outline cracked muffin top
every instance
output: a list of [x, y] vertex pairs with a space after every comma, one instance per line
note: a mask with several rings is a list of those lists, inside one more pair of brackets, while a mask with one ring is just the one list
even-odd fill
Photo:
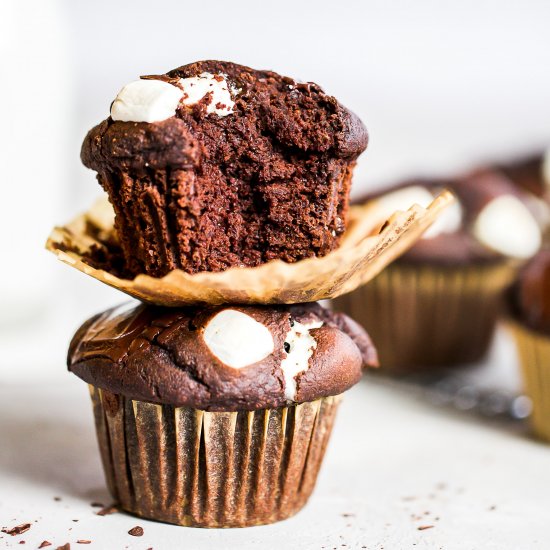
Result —
[[365, 331], [347, 316], [329, 311], [317, 304], [278, 306], [226, 306], [206, 308], [164, 308], [130, 303], [92, 317], [75, 334], [68, 353], [68, 366], [73, 373], [92, 385], [136, 400], [215, 411], [253, 410], [279, 407], [342, 393], [360, 380], [362, 365], [377, 366], [376, 351]]

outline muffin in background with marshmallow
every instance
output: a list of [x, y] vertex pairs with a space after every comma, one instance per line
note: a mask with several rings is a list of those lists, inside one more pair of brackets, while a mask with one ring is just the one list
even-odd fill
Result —
[[375, 197], [369, 197], [387, 216], [397, 208], [405, 210], [414, 204], [425, 206], [444, 188], [451, 190], [457, 199], [412, 248], [371, 282], [352, 293], [338, 298], [335, 302], [337, 308], [351, 315], [366, 328], [376, 345], [380, 356], [381, 371], [402, 374], [430, 370], [439, 367], [470, 363], [482, 359], [488, 350], [501, 309], [504, 290], [512, 283], [519, 266], [538, 252], [550, 214], [550, 208], [544, 203], [535, 205], [531, 194], [520, 188], [499, 170], [484, 168], [455, 179], [420, 179], [404, 182]]
[[523, 267], [509, 293], [508, 300], [511, 327], [517, 343], [525, 391], [532, 403], [532, 412], [530, 420], [534, 435], [550, 443], [550, 249], [545, 247]]

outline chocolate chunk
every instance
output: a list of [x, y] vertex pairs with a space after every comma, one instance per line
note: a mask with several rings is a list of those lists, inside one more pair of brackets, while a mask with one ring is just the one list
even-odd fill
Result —
[[114, 504], [107, 507], [103, 508], [97, 512], [96, 511], [96, 515], [103, 516], [108, 515], [119, 512], [119, 507], [115, 504]]
[[139, 537], [143, 536], [144, 532], [143, 528], [139, 526], [136, 526], [134, 527], [128, 531], [128, 535], [129, 534], [133, 536]]
[[21, 534], [27, 531], [31, 528], [31, 523], [24, 523], [11, 528], [5, 528], [1, 530], [3, 532], [7, 534], [12, 536], [16, 536]]
[[52, 543], [46, 540], [45, 540], [40, 544], [39, 549], [47, 547], [52, 545]]

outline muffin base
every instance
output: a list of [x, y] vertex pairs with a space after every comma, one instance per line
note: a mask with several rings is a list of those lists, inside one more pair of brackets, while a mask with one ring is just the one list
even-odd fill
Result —
[[533, 408], [530, 418], [532, 429], [535, 435], [546, 442], [550, 442], [550, 337], [530, 329], [516, 322], [511, 322], [509, 326], [512, 330], [516, 339], [524, 384], [526, 393], [531, 399]]
[[99, 445], [108, 487], [113, 496], [125, 510], [145, 518], [187, 526], [204, 527], [241, 527], [271, 523], [292, 516], [303, 507], [313, 490], [341, 396], [326, 397], [312, 402], [269, 410], [228, 412], [208, 412], [189, 408], [140, 402], [90, 386]]
[[366, 285], [347, 295], [342, 296], [335, 300], [335, 309], [345, 312], [365, 327], [377, 347], [382, 373], [403, 374], [433, 370], [440, 367], [474, 362], [483, 358], [490, 345], [502, 303], [502, 292], [512, 281], [517, 269], [507, 261], [496, 264], [460, 266], [456, 267], [424, 266], [401, 263], [393, 264]]

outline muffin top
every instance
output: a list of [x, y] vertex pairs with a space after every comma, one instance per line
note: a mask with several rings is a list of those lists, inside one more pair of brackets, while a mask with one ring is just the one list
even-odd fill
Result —
[[497, 167], [504, 172], [509, 178], [521, 188], [530, 193], [542, 199], [548, 199], [550, 195], [550, 149], [544, 153], [540, 152], [502, 164]]
[[359, 381], [363, 364], [376, 367], [377, 355], [369, 337], [361, 327], [345, 315], [333, 313], [316, 304], [280, 306], [226, 306], [206, 308], [162, 308], [133, 302], [107, 311], [93, 317], [83, 324], [73, 337], [68, 354], [68, 369], [90, 384], [137, 400], [216, 411], [255, 410], [314, 400], [321, 397], [339, 394]]
[[521, 269], [517, 280], [510, 293], [510, 304], [512, 314], [519, 320], [532, 329], [550, 335], [550, 249], [544, 248]]
[[324, 155], [328, 157], [355, 159], [366, 147], [368, 139], [366, 129], [358, 118], [314, 83], [302, 83], [269, 71], [259, 71], [230, 62], [218, 61], [201, 61], [179, 67], [163, 75], [144, 76], [124, 87], [112, 103], [110, 117], [89, 132], [83, 144], [81, 155], [84, 165], [99, 172], [129, 170], [136, 172], [167, 168], [178, 169], [195, 168], [205, 170], [209, 164], [229, 167], [242, 178], [246, 171], [262, 173], [277, 172], [280, 179], [285, 177], [285, 164], [281, 163], [285, 156]]
[[506, 258], [522, 260], [532, 257], [541, 247], [543, 229], [550, 219], [550, 207], [532, 195], [522, 190], [501, 172], [490, 168], [483, 168], [456, 179], [423, 179], [409, 180], [385, 191], [377, 196], [379, 207], [389, 215], [396, 210], [405, 210], [414, 204], [427, 206], [443, 188], [452, 191], [456, 200], [424, 234], [422, 238], [406, 253], [400, 258], [400, 262], [421, 263], [427, 262], [444, 265], [455, 265], [469, 263], [490, 263]]

